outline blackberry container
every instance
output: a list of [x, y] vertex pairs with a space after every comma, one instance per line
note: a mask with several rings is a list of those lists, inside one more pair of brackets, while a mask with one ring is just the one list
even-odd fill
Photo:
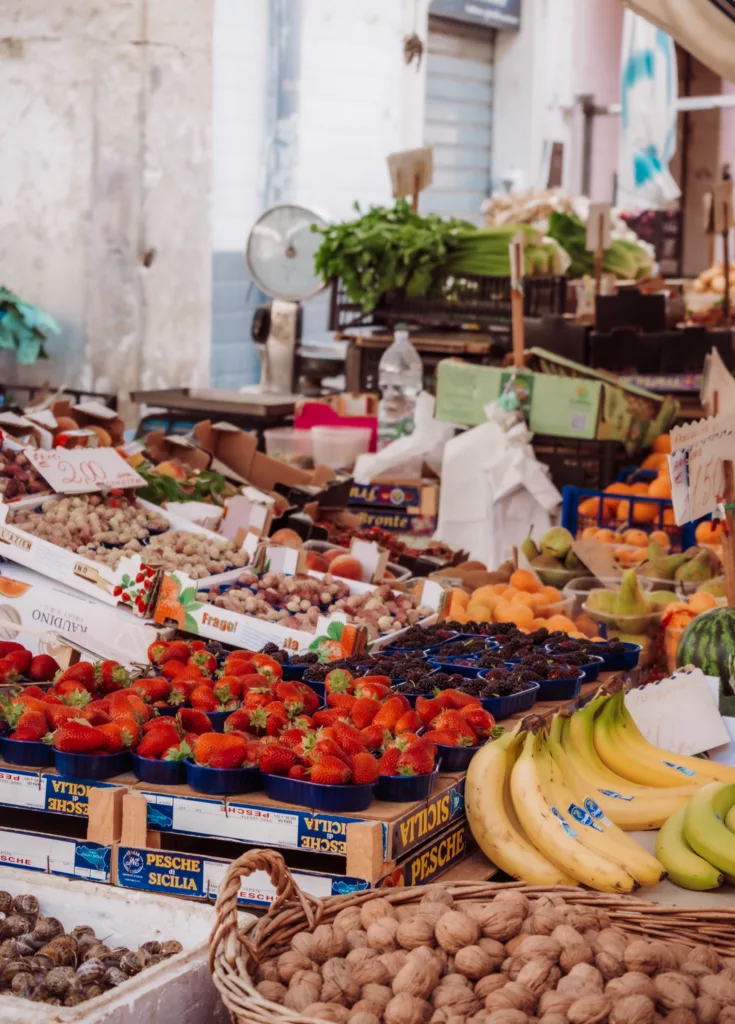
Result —
[[537, 699], [540, 701], [561, 701], [574, 699], [579, 695], [584, 678], [584, 674], [581, 670], [576, 677], [571, 679], [559, 679], [542, 681], [538, 684], [540, 688]]
[[539, 682], [529, 682], [526, 690], [511, 695], [488, 698], [480, 698], [483, 708], [492, 714], [496, 721], [529, 709], [539, 699]]
[[[583, 682], [587, 683], [596, 681], [604, 666], [604, 658], [596, 656], [588, 656], [590, 661], [578, 667], [583, 677]], [[550, 651], [554, 660], [566, 665], [565, 655]]]
[[607, 653], [601, 654], [604, 664], [602, 671], [622, 671], [631, 670], [637, 667], [642, 649], [640, 645], [630, 642], [621, 642], [624, 650], [620, 651], [612, 651]]
[[194, 791], [216, 795], [227, 795], [242, 794], [263, 789], [263, 776], [257, 767], [234, 769], [216, 769], [185, 761], [186, 782]]
[[361, 811], [367, 809], [373, 798], [374, 785], [336, 785], [332, 786], [268, 774], [263, 774], [264, 788], [267, 796], [281, 802], [303, 806], [316, 810], [336, 812]]
[[54, 758], [55, 766], [60, 775], [81, 779], [107, 779], [127, 772], [131, 765], [131, 754], [126, 751], [110, 754], [89, 754], [64, 752], [56, 750]]
[[[430, 664], [437, 670], [450, 674], [455, 674], [460, 675], [466, 678], [476, 678], [484, 670], [476, 665], [470, 665], [460, 664], [451, 660], [444, 662], [432, 659], [430, 659]], [[469, 659], [461, 659], [466, 662]]]
[[163, 785], [177, 785], [186, 783], [186, 773], [184, 761], [168, 761], [142, 757], [133, 752], [132, 757], [134, 773], [139, 780], [150, 784]]

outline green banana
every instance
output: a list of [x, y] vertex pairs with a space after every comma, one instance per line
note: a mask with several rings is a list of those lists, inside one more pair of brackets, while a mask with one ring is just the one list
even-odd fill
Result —
[[714, 782], [696, 790], [685, 810], [684, 835], [693, 850], [720, 871], [728, 875], [735, 875], [735, 838], [724, 822], [735, 803], [735, 784]]
[[681, 887], [692, 890], [703, 891], [714, 889], [723, 883], [723, 875], [706, 860], [693, 851], [684, 834], [684, 826], [687, 807], [683, 806], [672, 815], [658, 833], [655, 847], [656, 857], [666, 869], [671, 880]]

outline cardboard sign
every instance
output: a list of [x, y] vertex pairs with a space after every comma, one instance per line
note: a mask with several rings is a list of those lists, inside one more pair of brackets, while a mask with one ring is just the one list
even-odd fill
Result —
[[607, 202], [590, 203], [587, 226], [586, 247], [588, 251], [606, 250], [610, 247], [611, 237], [611, 204]]
[[621, 576], [621, 572], [614, 560], [614, 554], [611, 545], [602, 544], [595, 540], [586, 540], [580, 539], [574, 541], [572, 548], [574, 553], [584, 564], [587, 568], [604, 586], [614, 589]]
[[694, 755], [729, 742], [729, 737], [719, 712], [717, 702], [712, 695], [705, 676], [699, 668], [678, 671], [671, 677], [630, 691], [625, 698], [626, 706], [646, 739], [651, 743], [675, 754]]
[[67, 449], [57, 448], [52, 450], [28, 449], [27, 456], [31, 463], [57, 493], [70, 494], [136, 487], [144, 487], [146, 482], [113, 448], [100, 448], [90, 451], [83, 449]]
[[671, 431], [672, 455], [684, 451], [687, 457], [689, 508], [683, 511], [693, 520], [714, 512], [719, 502], [723, 500], [725, 489], [723, 461], [732, 461], [735, 454], [735, 416], [729, 415], [701, 420], [675, 428]]
[[525, 236], [523, 232], [519, 231], [513, 238], [509, 247], [509, 254], [511, 273], [511, 290], [521, 290], [523, 286], [524, 268], [524, 250]]
[[401, 198], [419, 193], [433, 183], [433, 147], [422, 148], [390, 154], [387, 159], [389, 168], [394, 198]]
[[668, 456], [668, 460], [672, 492], [672, 500], [675, 522], [679, 525], [689, 522], [693, 519], [689, 493], [688, 453], [684, 450], [679, 450]]

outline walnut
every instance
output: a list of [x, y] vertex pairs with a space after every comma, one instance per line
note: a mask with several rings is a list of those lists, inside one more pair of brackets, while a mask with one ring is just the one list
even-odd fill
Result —
[[712, 975], [699, 978], [699, 989], [700, 995], [707, 995], [711, 996], [725, 1006], [735, 1005], [735, 982], [721, 975]]
[[557, 926], [551, 935], [562, 947], [559, 958], [559, 962], [563, 970], [568, 973], [576, 964], [585, 963], [592, 963], [594, 956], [593, 948], [574, 927], [565, 924]]
[[453, 897], [443, 888], [439, 887], [429, 887], [427, 891], [422, 897], [418, 906], [423, 906], [427, 904], [437, 903], [444, 905], [450, 909], [454, 908], [455, 904]]
[[518, 934], [525, 918], [525, 913], [516, 903], [496, 898], [491, 904], [484, 904], [468, 905], [467, 910], [468, 915], [479, 924], [484, 936], [505, 942]]
[[611, 1000], [615, 1001], [629, 995], [639, 994], [645, 996], [655, 1003], [656, 991], [652, 980], [648, 975], [641, 972], [630, 971], [620, 977], [609, 981], [605, 988], [605, 993]]
[[514, 1009], [501, 1009], [493, 1012], [484, 1018], [484, 1024], [528, 1024], [529, 1018], [524, 1012]]
[[[723, 1006], [717, 1017], [717, 1024], [735, 1024], [735, 1007], [731, 1006]], [[671, 1019], [670, 1016], [667, 1020]]]
[[696, 999], [695, 1010], [700, 1024], [715, 1024], [722, 1005], [711, 996], [701, 995]]
[[551, 935], [556, 927], [561, 923], [561, 917], [557, 910], [551, 906], [536, 909], [524, 923], [524, 925], [530, 922], [529, 927], [529, 933], [537, 935]]
[[320, 994], [323, 990], [324, 986], [311, 984], [306, 982], [301, 982], [295, 985], [290, 985], [283, 999], [283, 1005], [299, 1013], [303, 1013], [306, 1008], [316, 1002], [320, 1001]]
[[346, 1007], [331, 1003], [315, 1002], [304, 1009], [303, 1014], [308, 1017], [312, 1017], [337, 1024], [346, 1024], [350, 1012]]
[[396, 936], [397, 943], [406, 950], [411, 950], [421, 946], [434, 946], [434, 925], [429, 916], [418, 915], [399, 924], [397, 929]]
[[522, 913], [524, 917], [528, 915], [531, 909], [531, 901], [522, 893], [516, 889], [503, 889], [495, 895], [493, 902], [498, 903], [506, 902], [512, 904]]
[[484, 1007], [481, 1001], [468, 987], [461, 985], [448, 985], [440, 984], [433, 991], [431, 1001], [436, 1010], [444, 1010], [454, 1015], [470, 1016]]
[[479, 980], [476, 984], [474, 988], [476, 996], [481, 999], [484, 999], [494, 991], [507, 985], [507, 978], [501, 974], [491, 974]]
[[392, 988], [395, 996], [403, 992], [423, 1000], [429, 997], [438, 983], [441, 974], [441, 970], [435, 958], [420, 955], [421, 950], [416, 950], [408, 956], [406, 964], [398, 973], [393, 980]]
[[663, 968], [660, 953], [652, 944], [644, 940], [635, 940], [625, 949], [624, 960], [627, 970], [652, 975]]
[[353, 978], [360, 987], [372, 983], [380, 985], [389, 985], [391, 976], [386, 966], [377, 957], [373, 957], [356, 964], [351, 963], [350, 966]]
[[264, 980], [258, 983], [255, 987], [259, 994], [265, 999], [271, 1002], [282, 1004], [287, 991], [284, 985], [273, 981]]
[[289, 987], [303, 983], [314, 985], [320, 988], [323, 980], [321, 975], [318, 970], [302, 970], [295, 973], [291, 978], [289, 983]]
[[380, 1016], [388, 1003], [393, 997], [392, 989], [388, 986], [370, 983], [363, 986], [361, 994], [363, 1001], [368, 1001], [376, 1005], [380, 1006]]
[[622, 959], [611, 953], [605, 952], [598, 952], [595, 957], [594, 964], [606, 981], [625, 974], [625, 967]]
[[703, 945], [698, 945], [689, 949], [685, 962], [696, 963], [702, 964], [708, 967], [712, 973], [717, 973], [722, 967], [722, 962], [720, 957], [717, 953], [711, 946]]
[[470, 945], [459, 950], [456, 954], [454, 960], [455, 970], [461, 975], [474, 980], [478, 980], [490, 974], [494, 968], [492, 958], [478, 945]]
[[355, 1012], [354, 1006], [348, 1018], [348, 1024], [380, 1024], [380, 1018], [376, 1014], [363, 1010]]
[[422, 1024], [425, 1018], [424, 1002], [406, 992], [402, 992], [394, 996], [385, 1008], [383, 1016], [385, 1024]]
[[[277, 962], [278, 978], [287, 985], [295, 973], [305, 970], [308, 971], [314, 969], [314, 963], [309, 957], [300, 952], [296, 948], [279, 955]], [[302, 932], [302, 935], [310, 939], [313, 937]]]
[[257, 983], [265, 980], [278, 982], [279, 978], [277, 962], [277, 959], [269, 959], [260, 963], [255, 973], [255, 979]]
[[516, 981], [531, 990], [538, 999], [545, 992], [555, 987], [561, 976], [561, 970], [549, 961], [544, 959], [536, 959], [528, 962], [521, 970], [517, 977]]
[[525, 1014], [532, 1014], [537, 1004], [537, 998], [533, 992], [526, 987], [515, 982], [509, 982], [501, 989], [496, 990], [485, 998], [485, 1010], [492, 1011], [506, 1008], [522, 1010]]
[[[599, 971], [594, 967], [589, 964], [583, 963], [574, 966], [565, 979], [573, 984], [581, 984], [593, 989], [597, 992], [602, 992], [604, 985], [604, 981]], [[557, 987], [560, 987], [564, 978]]]
[[552, 1011], [539, 1018], [538, 1017], [539, 1024], [568, 1024], [566, 1014], [560, 1012]]
[[525, 965], [526, 961], [521, 957], [508, 957], [502, 962], [501, 967], [502, 972], [512, 981], [516, 980], [519, 973]]
[[338, 913], [334, 918], [333, 925], [338, 928], [347, 935], [351, 932], [361, 929], [361, 911], [360, 907], [354, 906], [346, 908]]
[[[677, 1008], [667, 1014], [665, 1019], [668, 1024], [697, 1024], [697, 1019], [693, 1010], [686, 1008]], [[735, 1024], [735, 1011], [729, 1021]], [[722, 1011], [718, 1018], [718, 1022], [722, 1023]]]
[[602, 995], [591, 995], [577, 1000], [568, 1008], [567, 1015], [569, 1024], [600, 1024], [607, 1020], [611, 1007], [610, 1001]]
[[431, 922], [433, 928], [441, 917], [448, 912], [452, 908], [443, 903], [435, 902], [424, 903], [423, 901], [416, 907], [410, 909], [414, 910], [416, 915], [421, 918]]
[[522, 937], [520, 942], [513, 950], [509, 950], [513, 955], [517, 955], [528, 961], [536, 959], [544, 959], [552, 963], [558, 962], [562, 949], [562, 945], [555, 937], [547, 936], [527, 935]]
[[380, 954], [378, 958], [387, 968], [390, 976], [393, 977], [406, 963], [408, 956], [407, 950], [396, 950]]
[[609, 1024], [654, 1024], [654, 1004], [645, 996], [638, 994], [632, 994], [624, 997], [614, 1004], [609, 1017]]
[[359, 1013], [364, 1013], [375, 1017], [381, 1022], [384, 1006], [378, 1003], [366, 999], [362, 999], [353, 1005], [350, 1012], [350, 1018]]
[[476, 944], [481, 949], [491, 958], [493, 966], [492, 969], [497, 970], [501, 965], [506, 957], [505, 948], [502, 943], [497, 940], [484, 937], [481, 937]]
[[592, 944], [594, 950], [596, 954], [602, 952], [609, 953], [619, 959], [623, 960], [625, 949], [629, 943], [627, 939], [623, 936], [615, 928], [601, 930]]
[[292, 947], [305, 956], [317, 963], [322, 963], [331, 958], [342, 955], [348, 949], [346, 937], [340, 929], [334, 929], [332, 925], [324, 924], [317, 926], [313, 933], [301, 932], [294, 936], [292, 940]]
[[[367, 938], [368, 946], [376, 949], [380, 952], [390, 952], [396, 949], [396, 937], [398, 926], [397, 920], [393, 917], [382, 917], [371, 923], [367, 929]], [[372, 904], [366, 904], [367, 907]]]
[[372, 923], [386, 917], [395, 918], [395, 911], [391, 903], [385, 899], [380, 898], [367, 901], [362, 906], [360, 910], [360, 921], [363, 928], [367, 931]]
[[458, 911], [450, 911], [437, 922], [435, 929], [435, 936], [438, 943], [447, 953], [454, 954], [460, 949], [466, 946], [475, 944], [480, 936], [480, 925], [476, 920], [468, 915]]
[[687, 960], [679, 967], [678, 972], [682, 975], [691, 978], [695, 980], [704, 976], [716, 973], [709, 967], [706, 964]]
[[[354, 967], [341, 958], [332, 958], [323, 965], [322, 973], [325, 983], [332, 983], [338, 987], [341, 997], [338, 1001], [347, 1003], [351, 1005], [360, 999], [361, 991], [361, 986], [354, 977]], [[330, 1002], [335, 999], [335, 995], [325, 998], [323, 988], [321, 1001]]]
[[538, 1012], [539, 1016], [543, 1016], [550, 1012], [557, 1012], [564, 1015], [575, 1000], [575, 997], [556, 991], [549, 990], [541, 995], [538, 1006]]

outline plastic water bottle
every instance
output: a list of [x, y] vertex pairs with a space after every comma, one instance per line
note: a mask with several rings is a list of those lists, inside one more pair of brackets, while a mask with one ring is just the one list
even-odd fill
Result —
[[423, 369], [421, 357], [409, 340], [408, 331], [400, 328], [395, 331], [394, 341], [383, 354], [379, 364], [378, 380], [382, 398], [379, 404], [379, 432], [378, 447], [382, 448], [398, 438], [413, 433], [416, 402], [423, 385]]

